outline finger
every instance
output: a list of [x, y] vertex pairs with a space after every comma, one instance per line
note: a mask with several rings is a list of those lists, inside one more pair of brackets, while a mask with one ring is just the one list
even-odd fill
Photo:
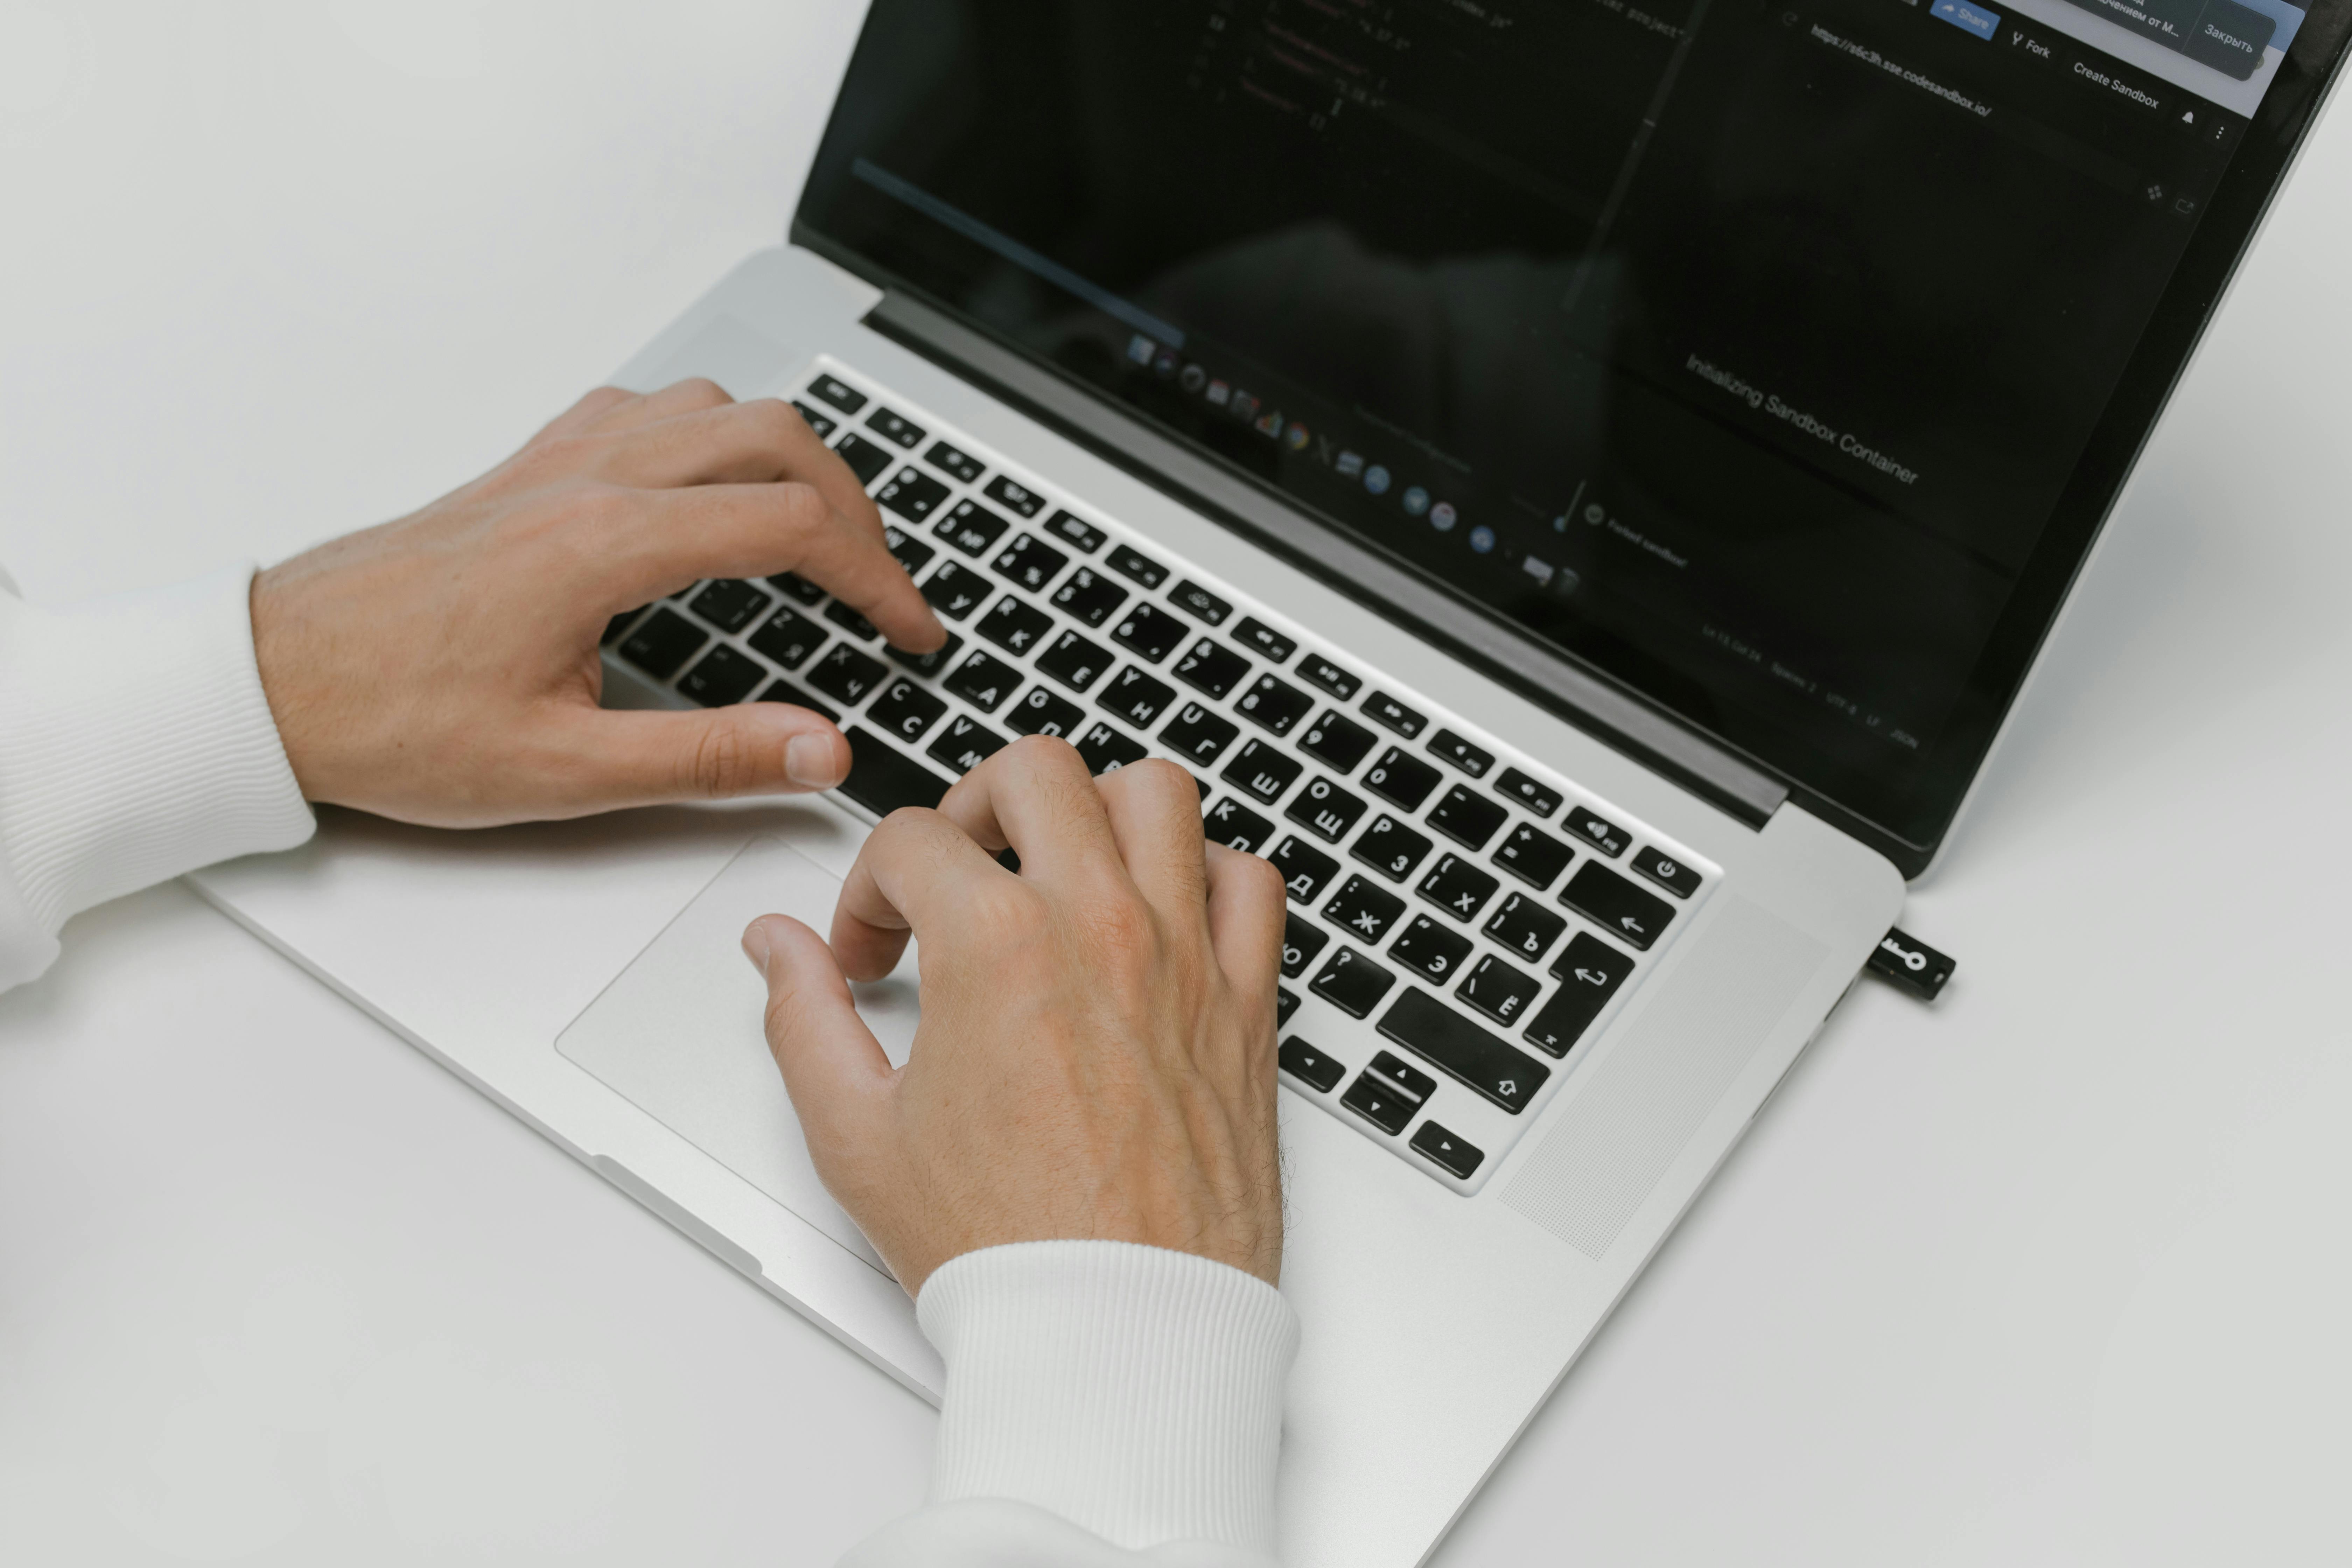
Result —
[[586, 433], [608, 434], [670, 419], [680, 416], [729, 405], [734, 401], [725, 390], [707, 378], [694, 377], [677, 382], [650, 393], [627, 395], [624, 401], [611, 405], [594, 421], [582, 428]]
[[1124, 878], [1117, 838], [1112, 832], [1105, 802], [1083, 760], [1066, 742], [1041, 736], [1024, 737], [984, 761], [951, 786], [937, 810], [991, 855], [1011, 847], [1020, 858], [1022, 875], [1047, 885], [1100, 879], [1107, 872]]
[[[601, 586], [593, 597], [612, 615], [705, 577], [747, 578], [793, 571], [813, 578], [874, 623], [893, 647], [924, 653], [943, 646], [947, 633], [877, 531], [869, 532], [841, 515], [810, 485], [791, 482], [758, 485], [711, 485], [665, 490], [600, 489], [586, 525], [587, 536], [571, 558], [596, 573]], [[558, 504], [587, 507], [575, 494]]]
[[1286, 892], [1281, 874], [1267, 860], [1212, 843], [1206, 852], [1207, 918], [1212, 947], [1220, 967], [1238, 994], [1265, 1005], [1270, 1013], [1280, 972], [1286, 930]]
[[881, 1140], [881, 1122], [895, 1075], [881, 1047], [857, 1013], [848, 985], [832, 952], [809, 927], [789, 917], [770, 914], [753, 921], [742, 937], [745, 952], [765, 978], [769, 994], [763, 1026], [820, 1176], [846, 1207], [851, 1168], [863, 1158], [871, 1158]]
[[1198, 788], [1192, 775], [1171, 761], [1149, 759], [1105, 774], [1096, 782], [1110, 829], [1129, 878], [1153, 906], [1171, 915], [1181, 913], [1197, 931], [1206, 892], [1206, 868]]
[[993, 931], [1028, 915], [1007, 911], [999, 900], [1035, 896], [970, 837], [940, 813], [907, 807], [887, 817], [868, 837], [843, 886], [832, 926], [831, 945], [845, 973], [858, 980], [880, 979], [896, 968], [908, 939], [944, 919], [959, 930]]
[[562, 781], [553, 806], [569, 806], [571, 815], [672, 802], [804, 793], [835, 787], [846, 776], [851, 760], [847, 741], [832, 723], [806, 710], [781, 703], [753, 702], [701, 711], [679, 712], [637, 710], [567, 709], [544, 737], [548, 771]]

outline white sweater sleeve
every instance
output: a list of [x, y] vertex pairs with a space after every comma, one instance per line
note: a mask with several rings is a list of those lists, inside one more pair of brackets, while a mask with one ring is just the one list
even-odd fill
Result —
[[929, 1508], [876, 1534], [843, 1559], [844, 1568], [1272, 1568], [1275, 1546], [1274, 1496], [1284, 1388], [1299, 1342], [1297, 1318], [1275, 1289], [1239, 1270], [1194, 1256], [1123, 1243], [1064, 1241], [999, 1247], [964, 1255], [934, 1272], [918, 1298], [919, 1321], [947, 1363], [947, 1384]]
[[0, 575], [0, 991], [40, 974], [57, 957], [57, 930], [76, 911], [236, 855], [289, 847], [307, 840], [313, 827], [263, 692], [254, 651], [249, 606], [250, 564], [177, 587], [56, 610], [26, 605]]

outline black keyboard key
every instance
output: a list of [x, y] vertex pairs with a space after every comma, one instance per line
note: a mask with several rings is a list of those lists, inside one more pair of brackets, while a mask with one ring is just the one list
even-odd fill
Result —
[[1244, 617], [1231, 633], [1235, 641], [1277, 666], [1286, 664], [1297, 651], [1297, 645], [1295, 639], [1272, 628], [1255, 617]]
[[713, 580], [693, 597], [688, 607], [694, 613], [728, 634], [740, 632], [773, 603], [767, 594], [749, 583], [738, 580]]
[[1523, 822], [1507, 836], [1493, 856], [1497, 866], [1539, 889], [1549, 887], [1573, 858], [1572, 847]]
[[1426, 725], [1426, 717], [1383, 692], [1374, 691], [1361, 705], [1360, 710], [1383, 726], [1409, 740], [1416, 738]]
[[1327, 842], [1339, 843], [1350, 831], [1366, 808], [1366, 802], [1344, 790], [1325, 776], [1318, 775], [1303, 789], [1286, 813], [1289, 819], [1309, 828]]
[[1244, 853], [1255, 852], [1269, 842], [1275, 830], [1274, 824], [1252, 811], [1231, 796], [1221, 799], [1203, 815], [1204, 836], [1208, 840]]
[[985, 470], [982, 463], [942, 440], [934, 444], [925, 455], [925, 460], [965, 484], [976, 483]]
[[1600, 863], [1589, 860], [1568, 882], [1560, 901], [1593, 921], [1604, 931], [1639, 949], [1647, 950], [1665, 930], [1674, 916], [1673, 907]]
[[928, 749], [927, 755], [960, 774], [965, 773], [1009, 743], [1006, 738], [996, 733], [965, 715], [954, 715]]
[[885, 531], [886, 546], [910, 577], [917, 575], [937, 554], [936, 549], [894, 524], [886, 524]]
[[1395, 983], [1393, 974], [1349, 946], [1343, 945], [1310, 984], [1309, 989], [1356, 1018], [1367, 1017]]
[[1141, 760], [1148, 754], [1146, 747], [1106, 723], [1097, 721], [1088, 724], [1074, 744], [1091, 774], [1102, 775]]
[[1433, 827], [1470, 849], [1481, 849], [1507, 818], [1507, 809], [1489, 798], [1473, 793], [1465, 786], [1455, 784], [1429, 811], [1425, 820]]
[[1344, 1073], [1344, 1068], [1322, 1051], [1297, 1037], [1282, 1040], [1278, 1049], [1278, 1059], [1281, 1069], [1318, 1090], [1326, 1093], [1337, 1086]]
[[1535, 898], [1514, 892], [1506, 900], [1483, 929], [1486, 937], [1531, 963], [1540, 958], [1567, 928], [1566, 920], [1544, 908]]
[[925, 598], [941, 617], [952, 621], [962, 621], [995, 591], [993, 584], [971, 569], [951, 560], [945, 563], [919, 586]]
[[833, 448], [856, 477], [862, 486], [869, 486], [895, 461], [895, 453], [889, 447], [853, 431], [844, 435]]
[[1131, 665], [1123, 668], [1098, 699], [1105, 710], [1139, 729], [1149, 729], [1176, 695], [1174, 689]]
[[1517, 1115], [1529, 1103], [1550, 1075], [1550, 1069], [1460, 1016], [1426, 993], [1409, 986], [1378, 1023], [1379, 1031], [1506, 1110]]
[[788, 681], [778, 679], [761, 692], [758, 700], [764, 702], [775, 702], [798, 707], [815, 713], [830, 721], [837, 721], [840, 716], [836, 710]]
[[1098, 679], [1112, 661], [1108, 651], [1074, 631], [1063, 631], [1035, 659], [1037, 668], [1075, 690], [1084, 693]]
[[1100, 627], [1129, 597], [1128, 591], [1093, 569], [1081, 566], [1054, 596], [1051, 603], [1089, 627]]
[[1339, 863], [1294, 836], [1286, 836], [1268, 858], [1284, 875], [1289, 897], [1302, 905], [1311, 905], [1321, 890], [1339, 870]]
[[889, 682], [866, 713], [866, 720], [891, 739], [907, 743], [916, 742], [948, 710], [945, 701], [908, 679], [901, 678]]
[[792, 405], [820, 440], [826, 438], [838, 427], [837, 421], [803, 402], [793, 400]]
[[1430, 984], [1443, 984], [1473, 952], [1471, 940], [1442, 926], [1426, 915], [1417, 915], [1389, 948], [1390, 958]]
[[1425, 858], [1433, 847], [1430, 839], [1408, 827], [1390, 815], [1381, 814], [1358, 840], [1351, 852], [1354, 857], [1392, 881], [1402, 881]]
[[912, 449], [924, 438], [926, 432], [893, 411], [881, 406], [866, 419], [866, 427], [899, 447]]
[[969, 557], [978, 558], [987, 553], [1012, 526], [1009, 521], [967, 500], [957, 504], [938, 525], [935, 531]]
[[1591, 935], [1580, 932], [1572, 940], [1550, 971], [1561, 983], [1559, 989], [1527, 1026], [1523, 1037], [1555, 1058], [1566, 1055], [1577, 1043], [1633, 971], [1633, 961]]
[[1457, 1179], [1467, 1181], [1474, 1175], [1485, 1157], [1483, 1152], [1431, 1120], [1423, 1123], [1409, 1142], [1411, 1149]]
[[706, 707], [726, 706], [745, 700], [766, 677], [766, 669], [756, 661], [728, 644], [719, 643], [677, 682], [677, 690]]
[[1313, 710], [1314, 701], [1307, 693], [1268, 674], [1251, 685], [1234, 705], [1241, 714], [1277, 736], [1285, 736]]
[[1178, 608], [1213, 626], [1220, 625], [1232, 614], [1232, 604], [1189, 580], [1184, 580], [1170, 592], [1170, 601]]
[[1299, 978], [1329, 942], [1328, 934], [1297, 914], [1286, 910], [1286, 929], [1280, 971], [1286, 978]]
[[1465, 858], [1449, 852], [1443, 856], [1416, 889], [1419, 895], [1455, 920], [1468, 924], [1500, 887], [1497, 880]]
[[1274, 804], [1295, 783], [1303, 770], [1303, 764], [1262, 742], [1252, 739], [1236, 755], [1222, 774], [1224, 781], [1237, 786], [1264, 804]]
[[1300, 1005], [1301, 999], [1287, 988], [1277, 986], [1277, 1028], [1285, 1027]]
[[1496, 784], [1496, 791], [1540, 820], [1547, 819], [1559, 810], [1564, 798], [1559, 792], [1516, 768], [1506, 768]]
[[1633, 856], [1628, 864], [1634, 872], [1659, 886], [1678, 899], [1686, 899], [1701, 887], [1702, 878], [1693, 868], [1654, 847], [1645, 846]]
[[1327, 711], [1301, 736], [1300, 748], [1343, 774], [1350, 773], [1378, 741], [1373, 732], [1332, 709]]
[[601, 646], [608, 647], [614, 643], [628, 626], [646, 607], [642, 605], [636, 608], [625, 611], [611, 618], [603, 632], [600, 640]]
[[992, 569], [1017, 586], [1034, 594], [1041, 593], [1067, 563], [1068, 555], [1047, 545], [1029, 533], [1018, 533], [992, 563]]
[[1122, 616], [1112, 633], [1113, 638], [1147, 663], [1157, 664], [1191, 635], [1185, 624], [1147, 602], [1138, 602]]
[[1342, 701], [1351, 699], [1362, 684], [1358, 678], [1319, 655], [1310, 654], [1301, 662], [1298, 672], [1310, 681]]
[[793, 600], [804, 605], [815, 605], [826, 598], [825, 590], [794, 574], [786, 573], [768, 577], [767, 582]]
[[951, 633], [941, 647], [929, 654], [917, 654], [885, 645], [885, 653], [893, 661], [926, 676], [934, 676], [951, 660], [962, 645], [963, 639]]
[[1229, 648], [1206, 637], [1200, 639], [1174, 666], [1173, 674], [1213, 698], [1223, 699], [1239, 684], [1250, 670], [1249, 661]]
[[1034, 688], [1018, 702], [1006, 718], [1007, 725], [1021, 734], [1065, 738], [1071, 737], [1084, 721], [1083, 710], [1041, 685]]
[[1362, 783], [1375, 794], [1407, 811], [1416, 810], [1442, 778], [1435, 766], [1391, 746], [1366, 774]]
[[1425, 1104], [1435, 1093], [1439, 1086], [1435, 1079], [1422, 1071], [1393, 1053], [1383, 1050], [1376, 1053], [1368, 1066], [1368, 1071], [1385, 1080], [1417, 1103]]
[[821, 626], [788, 607], [780, 607], [774, 615], [747, 638], [751, 647], [784, 669], [795, 669], [823, 645], [829, 636]]
[[1187, 703], [1160, 733], [1160, 742], [1196, 766], [1208, 766], [1217, 758], [1239, 733], [1238, 726], [1199, 703]]
[[671, 609], [661, 607], [625, 638], [619, 647], [621, 657], [650, 675], [665, 679], [676, 674], [709, 638], [703, 629]]
[[1053, 623], [1050, 615], [1009, 595], [990, 609], [976, 625], [978, 634], [1017, 656], [1025, 653], [1051, 629]]
[[856, 391], [835, 378], [824, 374], [810, 384], [809, 391], [812, 395], [844, 413], [854, 416], [869, 402], [866, 395]]
[[846, 706], [854, 706], [862, 700], [888, 676], [885, 665], [846, 643], [837, 643], [809, 669], [806, 679], [812, 687]]
[[1505, 1026], [1512, 1026], [1524, 1016], [1541, 988], [1540, 981], [1499, 958], [1487, 954], [1477, 963], [1454, 993], [1467, 1005]]
[[824, 612], [824, 618], [833, 622], [860, 639], [869, 641], [878, 636], [878, 631], [867, 618], [845, 603], [835, 601], [826, 606]]
[[950, 497], [950, 489], [940, 480], [910, 467], [896, 474], [875, 493], [877, 505], [912, 522], [920, 523], [933, 517]]
[[1630, 845], [1630, 837], [1621, 829], [1581, 806], [1570, 808], [1563, 826], [1574, 836], [1589, 843], [1604, 854], [1613, 858], [1622, 853]]
[[1018, 513], [1024, 520], [1033, 519], [1045, 508], [1045, 499], [1008, 477], [1001, 475], [987, 486], [983, 493], [990, 499]]
[[840, 787], [840, 792], [880, 818], [908, 805], [935, 809], [949, 787], [949, 782], [904, 755], [859, 725], [845, 731], [854, 757], [851, 771]]
[[1341, 1103], [1391, 1136], [1402, 1131], [1420, 1109], [1419, 1102], [1410, 1100], [1368, 1072], [1360, 1074], [1341, 1098]]
[[1475, 777], [1483, 777], [1493, 766], [1496, 760], [1493, 754], [1449, 730], [1441, 728], [1428, 743], [1431, 751], [1442, 759]]
[[946, 689], [985, 712], [992, 712], [1022, 685], [1023, 673], [1016, 668], [985, 652], [975, 652], [943, 681]]
[[1106, 561], [1111, 569], [1150, 590], [1158, 588], [1169, 575], [1168, 569], [1129, 546], [1123, 544], [1114, 549]]
[[1066, 510], [1056, 510], [1044, 526], [1045, 531], [1085, 554], [1091, 554], [1100, 548], [1108, 537], [1104, 531]]
[[1324, 918], [1368, 947], [1376, 946], [1406, 910], [1403, 901], [1360, 876], [1352, 874], [1320, 910]]

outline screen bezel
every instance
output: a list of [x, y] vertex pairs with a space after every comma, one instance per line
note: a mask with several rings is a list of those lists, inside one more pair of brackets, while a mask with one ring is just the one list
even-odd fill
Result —
[[[1790, 799], [1885, 854], [1909, 879], [1924, 873], [1945, 844], [2033, 665], [2163, 411], [2342, 71], [2352, 0], [2320, 0], [2309, 12], [2208, 204], [1990, 637], [1935, 748], [1937, 777], [1957, 782], [1930, 808], [1927, 832], [1906, 831], [1761, 758], [1502, 614], [1476, 603], [1429, 572], [1171, 429], [1150, 427], [1265, 494], [1316, 531], [1388, 558], [1457, 613], [1475, 616], [1517, 642], [1627, 695], [1751, 770], [1782, 781]], [[893, 269], [826, 234], [807, 215], [814, 169], [791, 223], [790, 239], [883, 289], [914, 300], [1129, 421], [1150, 423], [1145, 416]], [[1431, 620], [1327, 570], [1295, 542], [1247, 526], [1225, 508], [1203, 509], [1356, 598], [1402, 616], [1487, 673], [1582, 728], [1595, 727], [1579, 706]], [[1024, 399], [1064, 432], [1133, 468], [1116, 447]], [[838, 99], [815, 167], [842, 124], [843, 100]], [[1625, 737], [1601, 725], [1602, 737], [1622, 745]], [[951, 369], [967, 370], [951, 356], [932, 353]]]

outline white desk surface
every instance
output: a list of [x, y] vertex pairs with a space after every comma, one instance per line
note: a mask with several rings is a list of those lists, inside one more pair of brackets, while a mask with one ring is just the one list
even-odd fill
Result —
[[[1688, 1223], [1440, 1552], [1441, 1563], [2296, 1563], [2352, 1559], [2342, 1479], [2352, 1470], [2351, 1059], [2342, 984], [2352, 660], [2345, 433], [2352, 427], [2352, 117], [2319, 135], [2182, 389], [1947, 871], [1916, 895], [1908, 922], [1962, 963], [1936, 1012], [1872, 986], [1854, 994]], [[934, 1416], [916, 1401], [174, 886], [78, 919], [50, 976], [0, 1001], [0, 1561], [12, 1562], [819, 1563], [920, 1496]], [[163, 583], [402, 512], [471, 476], [613, 367], [743, 253], [779, 236], [858, 22], [858, 6], [814, 1], [422, 0], [227, 5], [0, 3], [0, 555], [37, 598]]]

